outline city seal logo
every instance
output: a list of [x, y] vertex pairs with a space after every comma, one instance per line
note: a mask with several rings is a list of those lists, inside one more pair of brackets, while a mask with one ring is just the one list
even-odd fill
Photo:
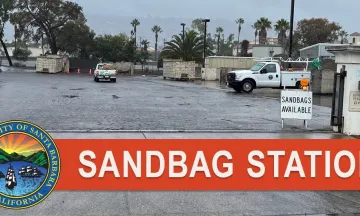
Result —
[[55, 187], [59, 177], [60, 171], [60, 158], [58, 150], [55, 143], [47, 132], [35, 124], [23, 121], [9, 121], [0, 123], [0, 206], [11, 209], [22, 209], [31, 207], [41, 202], [48, 197]]

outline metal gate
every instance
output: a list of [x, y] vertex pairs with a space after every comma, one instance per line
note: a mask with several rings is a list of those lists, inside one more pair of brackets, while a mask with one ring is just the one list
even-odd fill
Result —
[[338, 132], [342, 132], [343, 128], [343, 108], [344, 88], [344, 83], [346, 75], [346, 69], [344, 65], [343, 65], [341, 70], [340, 73], [335, 73], [334, 76], [333, 94], [332, 103], [331, 122], [331, 126], [336, 126], [339, 128]]

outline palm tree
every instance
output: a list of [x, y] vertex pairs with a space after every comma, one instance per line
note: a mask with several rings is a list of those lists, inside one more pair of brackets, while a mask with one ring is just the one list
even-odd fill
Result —
[[137, 33], [136, 35], [137, 31], [137, 26], [141, 25], [140, 24], [139, 20], [135, 19], [133, 20], [132, 20], [131, 24], [133, 28], [133, 32], [135, 36], [135, 43], [136, 45], [136, 41]]
[[220, 39], [223, 32], [224, 31], [222, 27], [217, 27], [216, 30], [217, 35], [216, 33], [217, 41], [217, 55], [219, 55], [220, 51]]
[[146, 53], [150, 43], [149, 41], [145, 39], [146, 40], [142, 40], [141, 43], [141, 45], [144, 47], [142, 48]]
[[257, 39], [259, 28], [257, 23], [254, 23], [252, 26], [253, 29], [255, 29], [255, 34], [254, 32], [255, 38], [255, 45], [257, 43]]
[[267, 31], [268, 29], [272, 29], [272, 23], [268, 18], [262, 17], [256, 22], [256, 25], [259, 29], [259, 43], [262, 44], [266, 44], [267, 35]]
[[278, 43], [282, 45], [283, 46], [285, 45], [287, 36], [286, 34], [287, 32], [290, 28], [290, 24], [287, 20], [283, 19], [281, 19], [277, 21], [277, 22], [274, 26], [276, 32], [278, 32]]
[[[244, 23], [245, 22], [243, 18], [240, 18], [235, 21], [236, 23], [237, 25], [238, 23], [238, 44], [240, 44], [240, 35], [242, 27], [242, 26]], [[237, 57], [239, 54], [239, 45], [237, 45]]]
[[147, 41], [146, 39], [141, 41], [141, 49], [140, 60], [142, 67], [142, 72], [144, 69], [144, 65], [148, 59], [150, 55], [149, 56], [148, 50], [149, 44], [150, 44], [148, 40]]
[[158, 61], [158, 51], [157, 53], [158, 45], [158, 34], [163, 32], [160, 26], [156, 25], [155, 26], [154, 25], [152, 29], [151, 29], [154, 34], [155, 32], [155, 49], [156, 61]]
[[347, 35], [348, 37], [348, 33], [344, 30], [341, 30], [339, 33], [339, 35], [341, 39], [341, 44], [344, 44], [344, 40], [345, 42]]
[[[164, 57], [172, 59], [181, 59], [184, 61], [195, 61], [202, 64], [203, 58], [203, 49], [204, 45], [203, 36], [194, 30], [190, 30], [185, 33], [185, 37], [183, 39], [182, 34], [174, 35], [172, 40], [166, 43], [166, 45], [162, 53]], [[206, 50], [206, 56], [214, 55], [208, 47]]]

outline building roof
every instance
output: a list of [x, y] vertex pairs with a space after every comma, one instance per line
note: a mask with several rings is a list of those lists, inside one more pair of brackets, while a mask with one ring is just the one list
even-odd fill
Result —
[[327, 43], [319, 43], [317, 44], [313, 44], [315, 45], [310, 46], [300, 49], [300, 51], [302, 51], [318, 46], [340, 46], [345, 44], [341, 44]]
[[351, 36], [360, 36], [360, 33], [359, 32], [355, 32], [351, 34], [349, 35]]

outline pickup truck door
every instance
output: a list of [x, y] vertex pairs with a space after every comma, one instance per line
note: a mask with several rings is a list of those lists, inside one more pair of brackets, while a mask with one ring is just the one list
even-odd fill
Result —
[[261, 69], [259, 77], [261, 84], [262, 85], [258, 87], [279, 87], [280, 85], [280, 68], [278, 64], [272, 63], [270, 63]]

